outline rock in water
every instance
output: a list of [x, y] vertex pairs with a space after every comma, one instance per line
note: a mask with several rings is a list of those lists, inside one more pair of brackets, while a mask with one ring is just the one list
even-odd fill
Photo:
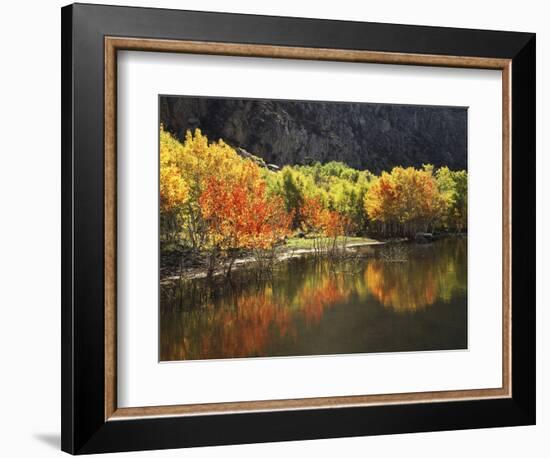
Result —
[[425, 243], [430, 243], [434, 241], [434, 239], [433, 234], [429, 233], [417, 233], [415, 236], [415, 241], [422, 244]]

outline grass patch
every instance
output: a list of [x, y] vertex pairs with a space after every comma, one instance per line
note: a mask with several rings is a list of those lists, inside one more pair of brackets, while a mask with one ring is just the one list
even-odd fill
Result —
[[[290, 249], [314, 249], [314, 239], [305, 237], [304, 238], [294, 237], [290, 237], [286, 242], [284, 246]], [[362, 244], [366, 244], [377, 243], [377, 240], [366, 237], [347, 237], [347, 245]], [[337, 242], [340, 245], [342, 245], [345, 239], [344, 237], [338, 237]]]

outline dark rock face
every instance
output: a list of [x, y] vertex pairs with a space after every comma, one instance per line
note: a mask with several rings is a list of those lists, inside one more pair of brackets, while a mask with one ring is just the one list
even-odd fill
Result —
[[242, 148], [273, 166], [315, 162], [341, 161], [356, 169], [368, 169], [376, 173], [398, 165], [419, 167], [428, 162], [438, 167], [446, 165], [455, 170], [467, 168], [467, 109], [463, 107], [444, 107], [380, 104], [240, 99], [174, 96], [162, 96], [160, 102], [160, 120], [168, 130], [182, 140], [187, 130], [199, 127], [212, 141], [222, 138], [230, 145]]

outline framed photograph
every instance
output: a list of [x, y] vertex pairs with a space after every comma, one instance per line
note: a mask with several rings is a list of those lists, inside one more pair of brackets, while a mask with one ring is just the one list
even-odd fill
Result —
[[62, 8], [62, 449], [77, 454], [535, 424], [535, 34], [78, 4]]

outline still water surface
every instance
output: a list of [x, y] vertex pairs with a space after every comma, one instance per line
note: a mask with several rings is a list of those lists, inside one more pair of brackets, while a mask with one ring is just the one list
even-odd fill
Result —
[[161, 287], [160, 357], [161, 361], [258, 357], [459, 349], [467, 348], [467, 239], [446, 239], [427, 245], [406, 244], [397, 250], [391, 246], [357, 248], [356, 259], [334, 262], [309, 256], [287, 260], [278, 265], [269, 278], [257, 279], [252, 270], [236, 272], [232, 282], [209, 282], [203, 279], [190, 280], [177, 285]]

